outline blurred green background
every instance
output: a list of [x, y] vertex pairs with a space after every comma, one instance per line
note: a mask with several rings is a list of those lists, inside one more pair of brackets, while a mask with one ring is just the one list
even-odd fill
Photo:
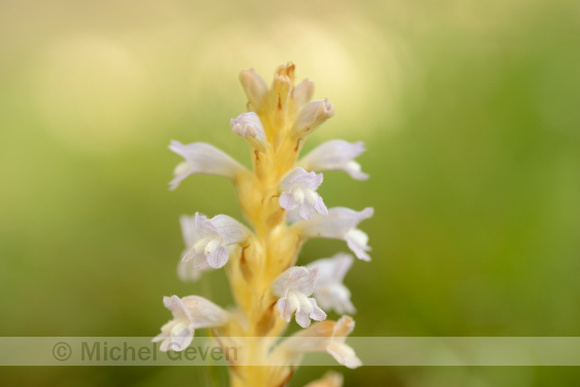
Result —
[[[299, 79], [307, 77], [317, 82], [316, 99], [329, 97], [337, 113], [311, 137], [306, 149], [332, 138], [365, 141], [369, 150], [359, 160], [372, 179], [360, 183], [339, 172], [328, 173], [320, 192], [328, 206], [375, 207], [376, 215], [361, 226], [370, 235], [373, 262], [356, 262], [346, 279], [358, 310], [356, 336], [580, 336], [580, 3], [562, 0], [502, 1], [341, 1], [248, 2], [126, 1], [21, 0], [0, 2], [0, 316], [0, 336], [154, 336], [171, 315], [162, 305], [162, 296], [200, 294], [226, 306], [232, 301], [222, 271], [209, 274], [196, 284], [183, 284], [175, 275], [182, 246], [178, 216], [199, 212], [240, 217], [229, 182], [213, 176], [192, 176], [174, 193], [166, 188], [179, 158], [167, 149], [170, 140], [211, 142], [249, 165], [246, 142], [231, 133], [228, 120], [245, 110], [245, 97], [237, 79], [240, 70], [253, 67], [269, 81], [276, 66], [293, 60]], [[578, 386], [580, 370], [573, 368], [364, 367], [356, 370], [335, 367], [345, 375], [345, 385], [436, 386]], [[217, 380], [226, 385], [225, 370], [177, 367], [0, 368], [1, 385], [117, 386], [204, 385]], [[317, 240], [307, 243], [299, 262], [303, 263], [347, 249], [343, 242]], [[326, 372], [322, 367], [300, 368], [291, 385], [300, 386]]]

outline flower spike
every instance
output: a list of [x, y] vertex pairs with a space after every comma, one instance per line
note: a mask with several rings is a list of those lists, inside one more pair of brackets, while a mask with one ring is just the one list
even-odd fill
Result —
[[[226, 311], [205, 298], [196, 296], [163, 298], [165, 305], [174, 316], [152, 341], [159, 342], [161, 351], [184, 350], [191, 343], [196, 329], [212, 328], [211, 334], [225, 354], [236, 348], [236, 356], [227, 358], [230, 368], [231, 386], [287, 386], [305, 354], [311, 352], [328, 352], [341, 364], [351, 368], [360, 366], [361, 362], [352, 348], [345, 343], [346, 337], [354, 328], [354, 320], [344, 315], [337, 321], [328, 321], [326, 312], [332, 309], [339, 314], [355, 312], [349, 289], [342, 283], [354, 260], [352, 255], [343, 253], [317, 260], [305, 266], [297, 264], [302, 246], [307, 239], [320, 237], [344, 240], [357, 258], [370, 261], [367, 234], [357, 228], [361, 221], [374, 215], [371, 207], [358, 211], [343, 207], [327, 208], [318, 190], [323, 181], [323, 172], [337, 170], [346, 172], [355, 180], [366, 180], [369, 176], [362, 171], [357, 159], [365, 150], [364, 143], [332, 140], [317, 146], [299, 160], [299, 155], [310, 134], [334, 114], [334, 106], [326, 99], [313, 101], [314, 83], [307, 79], [297, 84], [296, 66], [290, 61], [275, 70], [272, 82], [267, 82], [252, 69], [240, 72], [240, 80], [247, 96], [247, 111], [230, 120], [231, 131], [249, 143], [252, 168], [248, 169], [221, 150], [207, 143], [199, 142], [188, 144], [172, 141], [169, 148], [185, 159], [175, 167], [169, 189], [176, 189], [184, 179], [193, 174], [212, 174], [232, 179], [237, 200], [248, 227], [225, 214], [210, 218], [199, 213], [179, 218], [185, 246], [177, 271], [182, 280], [197, 280], [203, 271], [226, 267], [224, 273], [230, 285], [235, 305]], [[307, 387], [340, 387], [343, 378], [337, 374], [328, 374], [321, 379], [312, 383]], [[304, 329], [287, 338], [281, 338], [292, 318]]]
[[221, 176], [234, 180], [240, 171], [245, 169], [242, 165], [224, 152], [209, 144], [201, 142], [193, 143], [185, 145], [177, 141], [172, 141], [169, 149], [185, 158], [186, 161], [178, 164], [174, 171], [175, 178], [169, 183], [171, 191], [176, 189], [185, 178], [192, 174], [209, 174]]
[[343, 140], [332, 140], [322, 144], [314, 149], [301, 159], [300, 163], [305, 169], [320, 172], [331, 170], [341, 170], [346, 172], [353, 178], [357, 180], [367, 180], [369, 175], [361, 171], [361, 167], [359, 163], [353, 160], [365, 151], [364, 143], [360, 141], [352, 144]]
[[328, 211], [321, 197], [316, 193], [316, 189], [321, 185], [323, 178], [322, 174], [316, 174], [313, 172], [307, 172], [302, 168], [299, 167], [290, 172], [286, 177], [281, 184], [282, 193], [279, 199], [280, 206], [287, 210], [293, 210], [298, 208], [299, 214], [302, 218], [307, 220], [311, 218], [315, 211], [323, 215], [327, 215]]

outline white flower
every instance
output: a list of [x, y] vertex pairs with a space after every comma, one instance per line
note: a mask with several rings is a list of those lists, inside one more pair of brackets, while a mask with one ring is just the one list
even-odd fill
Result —
[[[195, 230], [195, 216], [180, 216], [180, 223], [185, 249], [182, 253], [181, 257], [183, 257], [194, 245], [196, 241], [195, 237], [197, 234]], [[184, 282], [191, 281], [197, 281], [201, 276], [201, 272], [214, 269], [210, 266], [207, 266], [199, 271], [195, 266], [195, 260], [191, 259], [187, 261], [184, 261], [180, 258], [177, 270], [178, 277]]]
[[273, 293], [279, 297], [277, 304], [281, 317], [285, 322], [289, 322], [292, 314], [295, 313], [296, 322], [304, 329], [310, 325], [310, 319], [321, 321], [326, 318], [326, 314], [323, 310], [319, 308], [314, 298], [309, 298], [313, 291], [317, 274], [316, 269], [309, 269], [305, 267], [291, 267], [279, 276], [273, 283]]
[[355, 227], [363, 220], [371, 217], [374, 212], [373, 208], [368, 207], [359, 212], [348, 208], [340, 207], [336, 207], [328, 210], [328, 215], [324, 216], [314, 216], [311, 220], [298, 222], [292, 226], [301, 230], [303, 236], [309, 238], [319, 237], [345, 240], [348, 246], [355, 254], [360, 259], [370, 261], [370, 256], [366, 253], [372, 249], [367, 245], [368, 241], [368, 235]]
[[182, 351], [190, 344], [193, 338], [195, 329], [214, 327], [222, 325], [229, 319], [229, 314], [224, 310], [210, 301], [202, 297], [196, 296], [188, 296], [181, 299], [175, 295], [170, 297], [164, 297], [164, 305], [173, 313], [173, 318], [161, 328], [161, 333], [151, 340], [154, 342], [162, 341], [159, 349], [164, 352], [169, 350]]
[[214, 268], [219, 268], [225, 265], [229, 258], [229, 253], [228, 246], [243, 242], [248, 236], [250, 232], [246, 227], [231, 217], [224, 215], [218, 215], [211, 219], [203, 215], [196, 213], [194, 217], [182, 216], [181, 221], [182, 225], [186, 225], [188, 235], [187, 239], [191, 246], [182, 259], [183, 263], [193, 259], [193, 264], [197, 270], [203, 269], [209, 265]]
[[325, 121], [333, 116], [334, 116], [334, 107], [326, 98], [325, 100], [313, 101], [305, 105], [298, 114], [293, 130], [296, 137], [300, 138], [312, 132]]
[[264, 129], [259, 117], [256, 113], [252, 112], [240, 114], [237, 118], [231, 119], [230, 124], [233, 131], [240, 136], [246, 138], [250, 144], [259, 150], [264, 151], [267, 145]]
[[321, 172], [331, 170], [341, 170], [346, 172], [353, 178], [357, 180], [364, 180], [368, 179], [369, 175], [361, 171], [361, 167], [359, 163], [353, 160], [365, 151], [364, 142], [349, 143], [343, 140], [332, 140], [322, 144], [314, 149], [301, 159], [299, 164], [307, 170], [311, 170]]
[[249, 70], [245, 70], [240, 73], [240, 80], [248, 98], [248, 106], [249, 110], [254, 111], [260, 110], [263, 104], [266, 95], [268, 91], [268, 87], [264, 79], [255, 72], [253, 68]]
[[298, 167], [291, 171], [281, 183], [282, 192], [279, 199], [279, 203], [281, 207], [287, 210], [293, 210], [297, 208], [301, 217], [307, 220], [311, 218], [315, 211], [324, 215], [329, 213], [322, 199], [316, 191], [322, 182], [323, 178], [322, 174], [317, 174], [313, 172], [307, 172], [302, 168]]
[[322, 308], [326, 310], [334, 310], [339, 314], [349, 313], [351, 314], [357, 312], [350, 300], [351, 294], [347, 287], [342, 283], [347, 272], [350, 268], [354, 259], [350, 254], [343, 253], [339, 253], [330, 258], [325, 258], [316, 260], [305, 267], [318, 270], [318, 275], [313, 294]]
[[193, 143], [185, 145], [177, 141], [172, 141], [169, 149], [185, 158], [186, 161], [178, 164], [173, 173], [175, 177], [169, 184], [171, 190], [176, 189], [183, 179], [192, 174], [211, 174], [226, 177], [233, 180], [236, 176], [244, 167], [224, 152], [209, 144], [201, 142]]
[[349, 316], [342, 316], [337, 322], [331, 321], [325, 321], [315, 324], [308, 328], [300, 331], [282, 342], [273, 352], [271, 357], [277, 361], [296, 365], [303, 354], [310, 352], [327, 352], [333, 356], [340, 364], [350, 368], [356, 368], [362, 365], [362, 363], [355, 353], [353, 349], [345, 343], [346, 336], [350, 334], [354, 328], [354, 320]]

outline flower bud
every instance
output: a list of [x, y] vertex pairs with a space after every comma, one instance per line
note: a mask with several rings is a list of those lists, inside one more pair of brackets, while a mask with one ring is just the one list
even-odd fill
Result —
[[326, 99], [318, 101], [313, 101], [307, 104], [300, 112], [294, 126], [294, 137], [300, 138], [312, 132], [326, 120], [334, 115], [334, 106]]
[[249, 110], [254, 111], [259, 111], [262, 107], [265, 97], [268, 91], [268, 87], [264, 79], [255, 72], [253, 68], [248, 70], [245, 70], [240, 73], [240, 80], [248, 98], [248, 104]]

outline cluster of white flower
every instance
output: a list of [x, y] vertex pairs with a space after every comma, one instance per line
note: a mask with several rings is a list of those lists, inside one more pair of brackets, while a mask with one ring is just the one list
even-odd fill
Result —
[[[241, 181], [249, 181], [277, 201], [276, 210], [267, 210], [282, 216], [265, 216], [266, 209], [255, 210], [256, 216], [245, 214], [255, 229], [255, 219], [265, 218], [267, 239], [227, 215], [218, 215], [212, 218], [199, 214], [181, 217], [181, 227], [186, 248], [177, 270], [182, 280], [198, 280], [201, 271], [222, 268], [234, 259], [239, 266], [243, 250], [251, 246], [260, 246], [254, 254], [262, 256], [276, 235], [285, 233], [297, 236], [300, 245], [310, 238], [330, 238], [343, 240], [358, 259], [369, 261], [368, 235], [357, 228], [359, 223], [373, 215], [371, 207], [358, 211], [342, 207], [327, 208], [317, 190], [323, 180], [322, 172], [334, 170], [344, 171], [356, 180], [366, 180], [368, 176], [354, 159], [365, 151], [363, 142], [350, 143], [343, 140], [331, 140], [317, 147], [297, 161], [297, 155], [306, 137], [322, 123], [334, 115], [334, 107], [326, 100], [309, 102], [313, 92], [313, 84], [309, 79], [293, 87], [293, 65], [284, 67], [275, 78], [273, 86], [269, 89], [263, 79], [252, 70], [242, 72], [241, 79], [248, 96], [250, 112], [241, 114], [230, 122], [232, 131], [247, 140], [256, 156], [254, 167], [266, 158], [271, 172], [252, 172], [225, 153], [211, 145], [199, 142], [186, 145], [173, 140], [169, 148], [186, 160], [175, 168], [170, 188], [175, 189], [188, 176], [194, 174], [211, 174], [230, 178], [237, 186], [244, 186]], [[356, 368], [361, 362], [344, 340], [354, 327], [353, 319], [346, 315], [336, 322], [326, 321], [311, 326], [311, 320], [324, 321], [331, 310], [339, 314], [355, 312], [350, 292], [342, 282], [354, 260], [351, 254], [340, 253], [330, 258], [319, 259], [304, 266], [296, 266], [297, 252], [293, 252], [286, 266], [272, 275], [263, 274], [266, 285], [258, 299], [272, 298], [277, 315], [272, 317], [289, 324], [292, 316], [304, 330], [287, 339], [269, 351], [271, 357], [286, 359], [290, 365], [295, 357], [310, 351], [326, 351], [347, 367]], [[184, 350], [191, 342], [195, 329], [213, 327], [227, 330], [228, 324], [245, 317], [243, 313], [228, 312], [206, 299], [196, 296], [182, 297], [173, 296], [164, 298], [164, 304], [173, 313], [173, 319], [163, 326], [155, 341], [162, 341], [161, 350]], [[239, 203], [251, 202], [252, 191], [245, 189], [239, 195]], [[274, 179], [275, 185], [255, 183], [261, 179]], [[253, 259], [264, 267], [269, 256]], [[316, 337], [306, 347], [301, 337]], [[296, 114], [279, 114], [283, 106], [291, 106], [287, 110]], [[294, 159], [280, 154], [284, 152], [297, 154]], [[283, 123], [284, 130], [276, 128], [276, 119]], [[287, 138], [289, 143], [299, 145], [283, 148]], [[277, 108], [270, 108], [273, 99]], [[251, 323], [248, 318], [242, 325]], [[287, 77], [292, 77], [289, 87]], [[270, 219], [280, 219], [279, 224]]]

